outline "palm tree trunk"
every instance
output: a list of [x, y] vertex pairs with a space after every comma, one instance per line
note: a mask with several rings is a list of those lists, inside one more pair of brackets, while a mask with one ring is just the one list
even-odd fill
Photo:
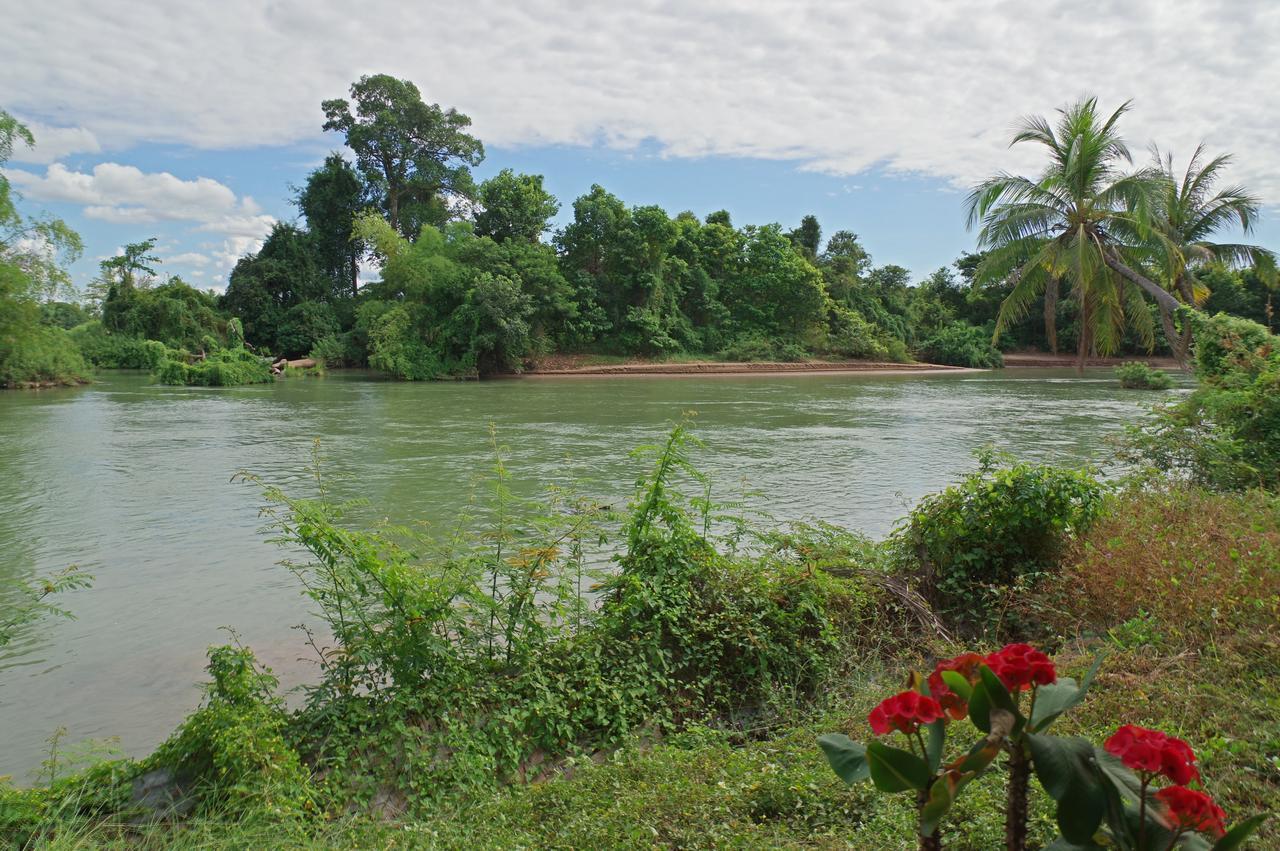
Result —
[[1173, 316], [1181, 306], [1180, 302], [1169, 292], [1153, 281], [1125, 264], [1114, 251], [1108, 250], [1103, 253], [1104, 260], [1108, 266], [1120, 275], [1145, 291], [1154, 298], [1160, 311], [1162, 323], [1164, 323], [1169, 344], [1181, 369], [1187, 370], [1186, 355], [1179, 350], [1177, 333], [1171, 333]]
[[1059, 298], [1059, 281], [1056, 277], [1050, 276], [1046, 283], [1044, 298], [1044, 321], [1047, 340], [1054, 355], [1058, 353], [1056, 329], [1056, 311]]
[[1175, 297], [1158, 284], [1128, 266], [1113, 252], [1109, 250], [1104, 253], [1104, 260], [1110, 268], [1148, 293], [1160, 305], [1168, 310], [1171, 314], [1176, 312], [1181, 305]]

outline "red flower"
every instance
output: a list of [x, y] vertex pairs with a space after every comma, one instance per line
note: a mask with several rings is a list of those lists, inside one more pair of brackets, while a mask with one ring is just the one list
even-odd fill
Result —
[[963, 719], [967, 714], [967, 702], [948, 687], [942, 677], [942, 671], [954, 671], [965, 677], [971, 684], [976, 682], [978, 678], [977, 667], [985, 661], [980, 654], [969, 652], [937, 663], [935, 670], [928, 678], [928, 685], [931, 695], [936, 699], [947, 716], [954, 720]]
[[1046, 655], [1026, 644], [1009, 644], [996, 653], [988, 655], [985, 660], [986, 664], [1001, 681], [1009, 691], [1014, 692], [1030, 688], [1032, 684], [1047, 685], [1056, 682], [1056, 671], [1052, 662]]
[[1136, 771], [1163, 775], [1176, 784], [1183, 786], [1199, 778], [1199, 772], [1195, 765], [1196, 758], [1190, 746], [1183, 740], [1168, 736], [1160, 732], [1131, 725], [1123, 725], [1104, 744], [1106, 751], [1120, 758], [1125, 765]]
[[1195, 754], [1186, 741], [1169, 736], [1162, 750], [1160, 772], [1171, 781], [1179, 786], [1185, 786], [1191, 782], [1199, 779], [1199, 772], [1195, 764], [1196, 760]]
[[880, 703], [868, 716], [868, 721], [875, 734], [883, 735], [895, 729], [908, 734], [914, 733], [923, 724], [929, 724], [942, 717], [942, 710], [937, 701], [913, 691], [904, 691]]
[[1208, 833], [1218, 838], [1225, 834], [1225, 813], [1208, 794], [1181, 786], [1170, 786], [1161, 789], [1155, 793], [1155, 798], [1165, 806], [1169, 818], [1178, 827]]

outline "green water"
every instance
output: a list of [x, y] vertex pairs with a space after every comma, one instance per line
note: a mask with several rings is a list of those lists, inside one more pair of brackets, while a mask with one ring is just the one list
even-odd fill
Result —
[[326, 476], [336, 496], [369, 498], [362, 520], [445, 519], [463, 505], [489, 460], [488, 423], [495, 423], [515, 476], [531, 483], [577, 481], [588, 493], [619, 505], [641, 469], [628, 450], [655, 441], [686, 411], [697, 411], [698, 435], [708, 444], [697, 457], [726, 499], [753, 488], [755, 505], [782, 519], [819, 518], [882, 536], [919, 496], [944, 486], [971, 465], [971, 450], [987, 442], [1031, 458], [1065, 461], [1104, 460], [1103, 438], [1135, 420], [1158, 395], [1122, 390], [1106, 370], [1077, 378], [1069, 371], [1011, 370], [996, 373], [877, 377], [821, 375], [512, 380], [478, 383], [400, 384], [349, 374], [232, 389], [159, 387], [141, 375], [112, 375], [78, 390], [0, 393], [0, 575], [28, 575], [78, 564], [97, 576], [94, 588], [65, 597], [77, 621], [48, 620], [0, 660], [0, 771], [21, 778], [40, 760], [45, 737], [65, 725], [70, 740], [119, 736], [124, 751], [140, 755], [162, 739], [196, 703], [206, 646], [227, 640], [220, 627], [231, 626], [291, 685], [311, 675], [297, 625], [308, 610], [260, 530], [259, 494], [251, 485], [229, 481], [241, 469], [303, 494], [310, 485], [306, 471], [313, 438], [322, 437]]

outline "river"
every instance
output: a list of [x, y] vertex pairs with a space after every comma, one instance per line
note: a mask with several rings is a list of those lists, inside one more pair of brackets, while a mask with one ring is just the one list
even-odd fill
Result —
[[463, 505], [490, 462], [489, 423], [508, 450], [508, 467], [529, 488], [572, 479], [593, 496], [622, 505], [642, 467], [628, 452], [659, 439], [684, 412], [697, 412], [698, 462], [725, 499], [752, 489], [751, 502], [781, 520], [816, 518], [883, 536], [914, 500], [951, 482], [972, 465], [972, 450], [989, 443], [1028, 458], [1066, 462], [1105, 461], [1104, 438], [1139, 418], [1158, 394], [1121, 390], [1109, 371], [1004, 370], [1000, 372], [889, 376], [802, 374], [729, 377], [553, 378], [462, 383], [392, 383], [356, 373], [238, 388], [156, 387], [144, 374], [107, 374], [91, 386], [62, 390], [0, 393], [0, 576], [29, 576], [77, 564], [95, 576], [94, 586], [61, 598], [76, 620], [46, 619], [0, 656], [0, 771], [25, 781], [56, 727], [67, 728], [66, 741], [117, 736], [125, 754], [146, 754], [197, 704], [206, 646], [226, 641], [229, 626], [291, 685], [309, 674], [297, 625], [308, 612], [290, 574], [276, 564], [283, 554], [260, 533], [260, 491], [231, 477], [243, 469], [296, 493], [310, 494], [308, 467], [314, 438], [320, 437], [324, 475], [335, 498], [368, 498], [355, 521], [448, 519]]

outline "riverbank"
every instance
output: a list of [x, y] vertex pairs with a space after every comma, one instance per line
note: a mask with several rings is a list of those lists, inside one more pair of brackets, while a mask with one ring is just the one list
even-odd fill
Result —
[[943, 372], [952, 373], [979, 372], [983, 370], [931, 364], [858, 361], [743, 362], [719, 361], [659, 362], [629, 361], [621, 363], [589, 364], [574, 366], [544, 366], [522, 373], [523, 377], [626, 376], [703, 376], [712, 375], [743, 376], [765, 374], [792, 374], [803, 373], [885, 375], [895, 374], [912, 375]]
[[[1078, 360], [1074, 355], [1056, 354], [1041, 352], [1016, 352], [1003, 354], [1005, 367], [1026, 368], [1076, 368]], [[1175, 359], [1171, 357], [1139, 356], [1121, 356], [1119, 357], [1093, 357], [1087, 358], [1084, 365], [1088, 367], [1114, 367], [1133, 362], [1143, 362], [1155, 368], [1166, 370], [1177, 370], [1181, 368]]]

